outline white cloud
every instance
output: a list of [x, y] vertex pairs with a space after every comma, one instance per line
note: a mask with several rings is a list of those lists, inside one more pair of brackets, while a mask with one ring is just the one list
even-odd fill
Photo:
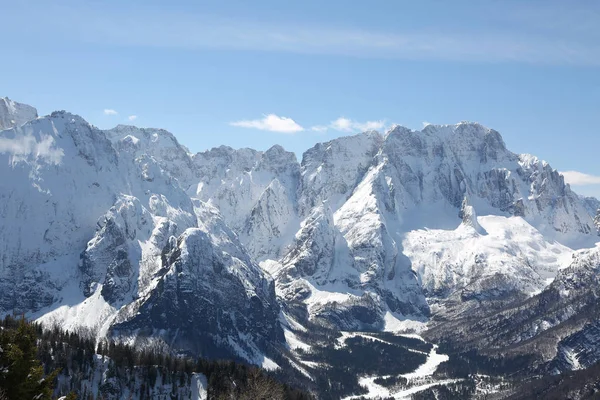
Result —
[[382, 130], [385, 126], [385, 120], [378, 120], [362, 122], [343, 117], [338, 118], [332, 121], [327, 125], [314, 125], [308, 128], [303, 127], [291, 118], [278, 116], [274, 114], [267, 114], [262, 119], [250, 120], [242, 120], [229, 123], [232, 126], [257, 129], [262, 130], [290, 134], [304, 131], [308, 131], [322, 133], [332, 130], [348, 133], [364, 132], [374, 130]]
[[380, 130], [384, 128], [385, 124], [386, 123], [382, 120], [378, 120], [380, 121], [368, 121], [364, 123], [360, 123], [356, 122], [354, 123], [358, 130], [363, 131], [376, 130]]
[[264, 118], [255, 120], [243, 120], [230, 123], [232, 126], [256, 129], [282, 133], [291, 134], [304, 131], [304, 128], [292, 119], [287, 117], [281, 117], [274, 114], [267, 114]]
[[133, 121], [137, 119], [139, 117], [136, 115], [130, 115], [129, 117], [128, 115], [128, 120], [131, 121]]
[[13, 138], [0, 138], [0, 153], [7, 153], [12, 155], [13, 162], [31, 159], [31, 157], [44, 160], [49, 163], [54, 164], [59, 164], [64, 154], [63, 149], [55, 147], [54, 137], [48, 135], [46, 136], [42, 136], [39, 142], [32, 136], [20, 136]]
[[104, 109], [104, 114], [107, 115], [116, 115], [119, 113], [116, 110], [112, 109]]
[[282, 133], [291, 134], [304, 131], [308, 131], [322, 133], [332, 130], [348, 133], [353, 133], [374, 130], [382, 130], [385, 126], [385, 120], [378, 120], [362, 122], [343, 117], [338, 118], [332, 121], [327, 125], [314, 125], [308, 128], [303, 127], [291, 118], [278, 116], [274, 114], [268, 114], [261, 119], [251, 120], [244, 120], [231, 122], [230, 125], [238, 127], [249, 128]]
[[427, 127], [425, 126], [431, 125], [431, 123], [426, 121], [423, 121], [422, 124], [423, 128]]
[[352, 121], [346, 118], [342, 117], [341, 117], [331, 122], [331, 127], [334, 129], [339, 131], [350, 132], [354, 130], [352, 126]]
[[326, 132], [328, 129], [328, 127], [324, 125], [315, 125], [310, 128], [311, 131], [320, 132]]
[[330, 127], [333, 129], [344, 132], [350, 132], [376, 130], [380, 130], [385, 127], [385, 123], [383, 120], [373, 121], [367, 121], [362, 123], [343, 117], [341, 117], [331, 122]]
[[600, 176], [596, 176], [576, 171], [564, 171], [560, 173], [564, 176], [564, 178], [566, 183], [574, 186], [593, 185], [600, 185]]

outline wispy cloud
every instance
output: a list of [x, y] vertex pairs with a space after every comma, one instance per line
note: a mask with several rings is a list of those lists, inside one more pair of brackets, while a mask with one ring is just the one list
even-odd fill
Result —
[[[196, 49], [214, 48], [336, 55], [375, 58], [452, 60], [463, 62], [514, 62], [600, 66], [600, 26], [597, 22], [600, 7], [589, 6], [584, 9], [555, 2], [542, 10], [538, 7], [500, 7], [494, 12], [483, 12], [478, 16], [490, 22], [490, 28], [482, 29], [481, 24], [461, 24], [461, 29], [452, 24], [440, 24], [433, 29], [425, 24], [421, 27], [400, 24], [386, 31], [373, 28], [348, 28], [317, 25], [311, 22], [271, 22], [234, 19], [150, 8], [131, 10], [124, 9], [117, 12], [98, 3], [74, 3], [69, 6], [56, 6], [33, 12], [29, 9], [8, 21], [10, 28], [26, 24], [37, 32], [51, 32], [53, 39], [124, 46]], [[516, 17], [522, 14], [535, 16], [531, 18]], [[73, 22], [67, 25], [61, 23], [66, 18]], [[555, 16], [541, 19], [538, 15], [543, 11], [543, 16]]]
[[328, 129], [329, 128], [325, 125], [315, 125], [310, 128], [311, 131], [318, 132], [326, 132]]
[[384, 120], [373, 121], [359, 122], [343, 117], [341, 117], [331, 122], [330, 127], [335, 130], [345, 132], [350, 132], [376, 130], [380, 130], [384, 128], [385, 124]]
[[591, 175], [577, 171], [564, 171], [560, 173], [564, 176], [565, 182], [570, 184], [574, 186], [595, 185], [600, 185], [600, 176]]
[[230, 125], [238, 127], [249, 128], [281, 133], [291, 134], [304, 131], [304, 128], [292, 119], [287, 117], [281, 117], [274, 114], [268, 114], [261, 119], [251, 120], [243, 120], [229, 123]]
[[128, 120], [130, 121], [134, 121], [139, 117], [136, 115], [130, 115], [129, 117], [128, 115]]
[[104, 109], [104, 114], [107, 115], [118, 115], [118, 112], [116, 110], [112, 109]]
[[13, 138], [4, 138], [0, 137], [0, 153], [9, 153], [13, 157], [13, 161], [27, 160], [31, 158], [38, 159], [42, 159], [51, 164], [59, 164], [64, 154], [63, 149], [57, 148], [53, 137], [48, 135], [46, 136], [42, 136], [39, 142], [32, 136], [20, 136]]

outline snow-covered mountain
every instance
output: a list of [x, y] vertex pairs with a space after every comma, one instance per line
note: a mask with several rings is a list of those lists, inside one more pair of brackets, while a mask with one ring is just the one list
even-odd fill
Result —
[[291, 315], [301, 324], [313, 323], [335, 329], [350, 330], [424, 329], [429, 320], [460, 318], [483, 305], [500, 308], [512, 301], [530, 301], [555, 286], [578, 249], [591, 248], [598, 239], [597, 200], [577, 196], [549, 164], [530, 155], [510, 153], [498, 132], [473, 122], [425, 127], [421, 132], [394, 125], [385, 135], [373, 131], [320, 143], [304, 153], [301, 161], [278, 145], [264, 151], [221, 147], [193, 155], [169, 131], [122, 126], [103, 132], [76, 116], [62, 111], [40, 118], [26, 106], [0, 108], [5, 130], [0, 131], [0, 291], [0, 312], [27, 312], [48, 324], [57, 323], [68, 329], [87, 327], [99, 335], [113, 335], [129, 342], [160, 342], [195, 353], [234, 356], [274, 369], [278, 366], [269, 358], [285, 340], [281, 314]]
[[[278, 260], [281, 265], [265, 264], [276, 277], [283, 297], [303, 301], [310, 310], [332, 307], [345, 315], [339, 328], [355, 327], [384, 329], [396, 319], [426, 319], [432, 306], [439, 307], [452, 293], [463, 292], [462, 301], [499, 298], [520, 293], [529, 295], [542, 289], [552, 280], [574, 247], [591, 246], [597, 239], [593, 217], [586, 206], [564, 181], [563, 177], [546, 163], [528, 155], [517, 155], [507, 150], [499, 133], [472, 122], [448, 126], [427, 126], [421, 133], [397, 126], [383, 136], [372, 132], [320, 144], [305, 153], [301, 167], [298, 210], [303, 221], [293, 244], [284, 257]], [[307, 262], [317, 263], [318, 267], [306, 268]], [[353, 322], [348, 322], [347, 313], [355, 315]], [[327, 242], [330, 249], [323, 254], [322, 248]], [[319, 308], [312, 306], [318, 297]]]
[[[12, 129], [1, 131], [1, 139], [10, 145], [0, 153], [0, 186], [1, 208], [0, 309], [5, 313], [31, 312], [47, 324], [58, 324], [68, 329], [88, 328], [99, 335], [118, 332], [123, 336], [166, 341], [188, 351], [241, 358], [253, 362], [264, 359], [267, 343], [283, 341], [278, 319], [279, 312], [272, 279], [249, 258], [232, 232], [226, 227], [217, 211], [200, 201], [193, 201], [164, 166], [166, 161], [154, 157], [150, 151], [139, 151], [131, 134], [119, 139], [90, 125], [79, 117], [65, 112], [56, 112]], [[158, 133], [161, 143], [171, 143], [172, 136], [164, 132], [138, 130], [140, 145]], [[193, 347], [197, 337], [213, 340], [214, 345], [203, 348]], [[182, 311], [194, 325], [183, 326]], [[260, 318], [261, 324], [249, 323]], [[212, 280], [222, 285], [209, 285]]]

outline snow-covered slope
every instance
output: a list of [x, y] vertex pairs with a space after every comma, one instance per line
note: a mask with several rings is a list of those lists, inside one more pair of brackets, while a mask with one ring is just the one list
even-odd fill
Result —
[[[126, 185], [126, 176], [119, 171], [118, 156], [103, 134], [78, 117], [64, 112], [57, 112], [48, 117], [38, 119], [17, 128], [0, 132], [2, 141], [16, 145], [0, 154], [0, 167], [3, 178], [0, 182], [1, 211], [0, 238], [1, 253], [0, 266], [1, 303], [3, 311], [17, 311], [35, 310], [54, 301], [55, 292], [75, 273], [78, 256], [94, 233], [97, 220], [116, 202], [115, 194], [122, 192]], [[17, 146], [18, 143], [30, 143], [26, 148]]]
[[547, 240], [534, 228], [521, 217], [490, 216], [480, 217], [477, 223], [479, 230], [464, 222], [454, 230], [426, 229], [412, 231], [407, 234], [403, 243], [406, 255], [412, 260], [412, 267], [419, 275], [424, 289], [430, 296], [444, 297], [459, 289], [463, 291], [462, 295], [464, 299], [482, 296], [504, 296], [514, 291], [532, 294], [539, 292], [553, 279], [560, 268], [568, 265], [572, 250], [557, 242]]

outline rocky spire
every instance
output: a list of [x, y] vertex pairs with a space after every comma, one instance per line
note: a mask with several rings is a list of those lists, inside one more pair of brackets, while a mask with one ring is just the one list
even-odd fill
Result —
[[479, 233], [483, 234], [485, 231], [479, 224], [477, 220], [477, 216], [476, 212], [474, 208], [470, 203], [468, 196], [464, 196], [462, 203], [461, 208], [458, 215], [462, 220], [462, 225], [469, 226], [473, 228]]

